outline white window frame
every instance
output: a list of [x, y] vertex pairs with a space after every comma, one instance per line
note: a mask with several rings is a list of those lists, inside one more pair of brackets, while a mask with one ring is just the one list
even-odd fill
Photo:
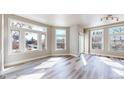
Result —
[[[90, 33], [90, 50], [98, 50], [103, 51], [104, 49], [104, 29], [98, 29], [94, 30], [91, 30]], [[95, 32], [99, 32], [102, 31], [102, 36], [103, 34], [102, 41], [102, 48], [100, 49], [93, 49], [92, 46], [92, 35], [93, 37], [92, 33]]]
[[[21, 31], [16, 29], [11, 29], [10, 32], [9, 41], [10, 49], [11, 53], [17, 53], [21, 52], [21, 44], [20, 43], [21, 43], [20, 39], [21, 35]], [[12, 31], [18, 31], [19, 32], [19, 49], [15, 50], [12, 49]]]
[[[66, 50], [66, 44], [67, 34], [67, 30], [62, 28], [56, 28], [55, 31], [55, 48], [56, 52], [58, 50]], [[66, 33], [65, 38], [65, 45], [64, 49], [58, 49], [57, 47], [57, 43], [56, 32], [58, 29], [63, 30], [65, 30]]]
[[[41, 32], [40, 36], [41, 34], [40, 40], [41, 38], [41, 44], [42, 50], [47, 50], [47, 32], [48, 31], [44, 32], [42, 32]], [[42, 44], [42, 35], [44, 35], [44, 33], [45, 33], [45, 40], [46, 38], [45, 43], [45, 49], [43, 49]]]
[[[24, 49], [25, 47], [24, 51], [26, 52], [35, 51], [41, 50], [39, 48], [39, 37], [38, 33], [31, 30], [32, 31], [25, 31], [24, 36]], [[25, 37], [26, 33], [32, 33], [37, 34], [37, 49], [35, 50], [27, 50], [26, 47], [26, 38]]]
[[[8, 21], [8, 36], [9, 34], [8, 41], [9, 41], [8, 48], [9, 55], [17, 54], [24, 53], [33, 52], [38, 51], [42, 51], [42, 47], [40, 47], [41, 43], [40, 45], [41, 41], [40, 36], [42, 32], [42, 31], [35, 30], [31, 29], [19, 28], [14, 27], [10, 27], [10, 21], [12, 20], [16, 20], [14, 19], [9, 18]], [[25, 44], [26, 46], [25, 39], [25, 33], [27, 32], [32, 33], [36, 33], [37, 35], [37, 49], [35, 50], [27, 50]], [[12, 40], [11, 37], [12, 39], [11, 34], [12, 29], [14, 31], [20, 31], [20, 35], [19, 39], [20, 37], [19, 42], [19, 49], [20, 47], [19, 52], [16, 52], [12, 51]], [[47, 27], [43, 27], [44, 29], [43, 33], [45, 30], [46, 32], [46, 44], [47, 42]], [[35, 26], [39, 26], [40, 27], [39, 25], [35, 25]], [[24, 41], [21, 40], [22, 38], [23, 40]], [[17, 21], [19, 21], [18, 19]], [[47, 43], [46, 46], [47, 47]], [[45, 49], [47, 50], [47, 48]]]
[[108, 29], [108, 36], [109, 40], [108, 49], [110, 52], [116, 52], [120, 53], [124, 52], [123, 50], [116, 50], [116, 51], [112, 49], [111, 48], [111, 36], [116, 35], [124, 35], [124, 33], [119, 34], [121, 33], [111, 34], [110, 35], [110, 31], [109, 33], [110, 29], [114, 28], [118, 27], [116, 28], [123, 27], [124, 29], [124, 26], [114, 26], [109, 28]]

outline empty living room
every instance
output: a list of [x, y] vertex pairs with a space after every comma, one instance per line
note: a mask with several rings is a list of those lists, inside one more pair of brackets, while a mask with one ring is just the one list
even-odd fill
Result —
[[0, 72], [0, 78], [3, 79], [124, 79], [124, 14], [0, 14]]
[[124, 93], [124, 34], [124, 0], [0, 0], [0, 93]]

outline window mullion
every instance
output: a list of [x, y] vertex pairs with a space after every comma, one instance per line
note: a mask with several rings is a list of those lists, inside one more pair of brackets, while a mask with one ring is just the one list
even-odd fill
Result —
[[41, 37], [42, 39], [42, 34], [40, 32], [38, 35], [38, 46], [40, 51], [42, 51], [42, 43], [41, 45], [42, 42]]
[[20, 48], [21, 52], [25, 52], [25, 32], [24, 31], [20, 31]]

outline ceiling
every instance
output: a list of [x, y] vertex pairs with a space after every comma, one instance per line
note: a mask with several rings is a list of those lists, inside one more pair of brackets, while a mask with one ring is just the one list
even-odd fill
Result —
[[[70, 26], [77, 25], [81, 25], [85, 27], [90, 27], [102, 25], [109, 24], [111, 23], [106, 23], [101, 21], [101, 19], [100, 21], [101, 17], [104, 17], [108, 14], [17, 14], [17, 15], [33, 20], [46, 24], [52, 25], [55, 26]], [[117, 22], [124, 21], [124, 14], [113, 14], [113, 16], [118, 17], [119, 17], [119, 21]]]

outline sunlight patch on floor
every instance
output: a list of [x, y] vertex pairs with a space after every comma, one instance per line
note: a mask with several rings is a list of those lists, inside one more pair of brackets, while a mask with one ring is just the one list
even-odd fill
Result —
[[35, 74], [23, 75], [19, 76], [18, 79], [38, 79], [42, 78], [42, 75], [43, 77], [45, 73], [35, 73]]
[[114, 62], [110, 59], [105, 57], [100, 57], [98, 58], [107, 62]]
[[59, 62], [49, 61], [44, 63], [43, 63], [35, 67], [34, 68], [34, 69], [38, 69], [49, 68], [53, 67], [54, 65], [58, 63]]
[[122, 76], [124, 76], [124, 71], [123, 70], [119, 70], [114, 68], [111, 69], [119, 75]]
[[82, 61], [84, 66], [88, 65], [87, 64], [86, 60], [85, 60], [84, 56], [81, 56]]
[[116, 62], [114, 62], [110, 59], [104, 58], [102, 57], [99, 59], [103, 60], [101, 61], [108, 65], [116, 68], [124, 69], [124, 66]]
[[57, 57], [59, 58], [51, 58], [46, 61], [43, 63], [35, 67], [34, 68], [34, 69], [38, 69], [49, 68], [53, 67], [54, 65], [58, 63], [61, 59], [61, 57]]
[[60, 57], [56, 58], [51, 58], [46, 61], [57, 61], [63, 59]]

